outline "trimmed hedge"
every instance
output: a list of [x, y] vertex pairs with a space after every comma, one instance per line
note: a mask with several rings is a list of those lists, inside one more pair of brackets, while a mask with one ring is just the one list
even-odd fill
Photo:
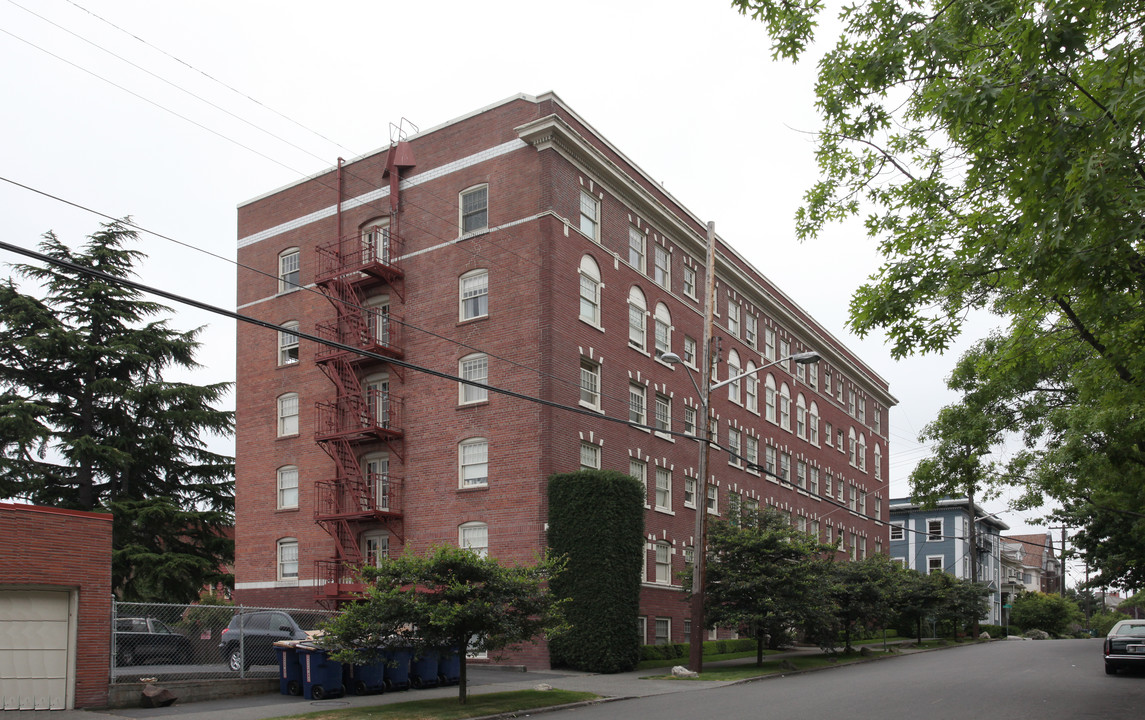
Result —
[[[655, 660], [680, 658], [686, 660], [690, 655], [690, 643], [676, 643], [674, 644], [650, 645], [640, 645], [640, 660]], [[741, 638], [711, 641], [703, 642], [703, 656], [745, 652], [756, 652], [756, 641], [752, 638]]]
[[558, 598], [568, 598], [564, 613], [571, 630], [551, 639], [549, 646], [552, 664], [593, 672], [612, 673], [634, 669], [641, 658], [637, 619], [639, 614], [641, 566], [645, 562], [644, 513], [645, 487], [631, 476], [612, 471], [581, 471], [550, 477], [548, 490], [549, 512], [548, 542], [552, 553], [567, 557], [567, 568], [549, 583], [552, 591]]

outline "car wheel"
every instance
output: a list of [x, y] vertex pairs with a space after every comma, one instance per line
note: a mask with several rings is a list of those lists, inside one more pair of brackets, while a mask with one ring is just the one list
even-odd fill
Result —
[[228, 657], [228, 665], [231, 671], [237, 672], [243, 669], [249, 669], [249, 662], [244, 668], [242, 661], [242, 654], [239, 648], [232, 649]]
[[1117, 667], [1114, 665], [1109, 664], [1111, 663], [1105, 663], [1105, 673], [1108, 675], [1115, 675], [1117, 672]]

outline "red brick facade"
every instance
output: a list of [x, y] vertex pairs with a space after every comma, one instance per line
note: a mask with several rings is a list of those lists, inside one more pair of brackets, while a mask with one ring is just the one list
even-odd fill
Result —
[[0, 590], [66, 590], [73, 594], [73, 607], [78, 607], [75, 618], [76, 640], [74, 651], [74, 708], [103, 707], [107, 705], [111, 634], [111, 569], [112, 515], [26, 505], [0, 503], [0, 546], [5, 550], [0, 555]]
[[[461, 358], [478, 352], [488, 356], [488, 385], [566, 406], [581, 407], [582, 360], [600, 371], [596, 418], [492, 392], [486, 401], [461, 405], [457, 382], [374, 360], [356, 364], [359, 380], [388, 372], [389, 391], [400, 404], [401, 440], [391, 443], [354, 441], [358, 457], [386, 451], [391, 475], [401, 479], [400, 519], [350, 522], [349, 533], [385, 530], [391, 553], [459, 542], [459, 525], [485, 523], [490, 554], [526, 564], [544, 547], [546, 477], [580, 467], [582, 442], [598, 446], [602, 468], [628, 472], [634, 459], [648, 468], [648, 579], [642, 595], [651, 643], [657, 618], [671, 618], [671, 641], [683, 641], [686, 610], [675, 574], [684, 569], [683, 548], [691, 545], [696, 511], [685, 503], [685, 479], [696, 477], [697, 444], [686, 437], [664, 435], [602, 419], [630, 417], [630, 386], [645, 389], [647, 425], [655, 422], [655, 396], [670, 398], [670, 430], [682, 432], [697, 398], [684, 368], [660, 362], [655, 352], [657, 306], [670, 313], [670, 351], [685, 356], [685, 337], [701, 341], [705, 226], [553, 95], [513, 98], [409, 139], [414, 165], [401, 171], [400, 209], [390, 216], [388, 149], [244, 204], [239, 208], [239, 262], [262, 273], [239, 271], [239, 311], [274, 324], [296, 321], [304, 334], [334, 317], [333, 304], [315, 292], [318, 245], [358, 233], [365, 224], [387, 216], [400, 239], [401, 279], [366, 286], [366, 301], [386, 294], [392, 316], [400, 317], [400, 349], [405, 362], [456, 377]], [[892, 398], [885, 383], [723, 241], [719, 243], [716, 334], [723, 338], [717, 379], [727, 378], [733, 350], [742, 370], [766, 364], [764, 331], [776, 333], [775, 352], [816, 350], [823, 358], [810, 380], [776, 365], [760, 373], [754, 411], [741, 381], [738, 404], [724, 387], [712, 395], [720, 443], [710, 462], [718, 512], [725, 512], [733, 498], [787, 509], [795, 521], [855, 544], [855, 553], [882, 551], [888, 453], [886, 431]], [[240, 323], [238, 333], [236, 489], [236, 598], [244, 604], [312, 605], [320, 585], [313, 562], [333, 558], [335, 541], [315, 520], [316, 484], [334, 478], [335, 462], [315, 441], [317, 404], [332, 401], [335, 386], [315, 363], [316, 345], [303, 339], [297, 364], [279, 365], [277, 332]], [[790, 481], [795, 484], [797, 464], [819, 472], [818, 494], [728, 463], [731, 432], [740, 432], [741, 455], [753, 436], [763, 466], [767, 447], [790, 457]], [[459, 442], [472, 438], [487, 439], [488, 483], [482, 487], [460, 487]], [[488, 313], [475, 319], [460, 320], [459, 278], [477, 268], [488, 272]], [[488, 185], [487, 229], [460, 236], [459, 193], [479, 185]], [[599, 320], [581, 319], [581, 264], [587, 256], [599, 271]], [[300, 248], [300, 291], [278, 294], [278, 257], [288, 248]], [[289, 437], [277, 437], [277, 399], [286, 392], [299, 394], [299, 432]], [[277, 509], [277, 469], [298, 467], [298, 508]], [[788, 428], [767, 418], [765, 378], [788, 390]], [[298, 578], [279, 578], [276, 545], [283, 538], [298, 539]], [[635, 285], [643, 296], [643, 350], [630, 343], [630, 292]], [[594, 238], [581, 231], [582, 191], [600, 203]], [[656, 583], [656, 541], [670, 546], [671, 584]], [[656, 469], [670, 474], [671, 497], [666, 509], [656, 509]], [[654, 247], [665, 249], [670, 257], [669, 282], [654, 281]], [[631, 231], [644, 236], [643, 268], [628, 263]], [[836, 499], [839, 481], [848, 488], [843, 504], [822, 497], [828, 472]], [[818, 442], [812, 442], [809, 417], [796, 409], [816, 405]], [[547, 666], [542, 647], [516, 659]], [[852, 463], [847, 437], [862, 435]], [[729, 327], [729, 306], [739, 310], [739, 328]], [[685, 292], [685, 267], [693, 271], [694, 292]], [[749, 317], [755, 318], [756, 339], [747, 338]], [[833, 433], [843, 431], [846, 445], [840, 452]], [[850, 485], [858, 490], [851, 511]]]

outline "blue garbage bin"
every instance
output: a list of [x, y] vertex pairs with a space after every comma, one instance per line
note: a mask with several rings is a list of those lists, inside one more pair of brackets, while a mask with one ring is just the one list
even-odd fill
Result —
[[330, 659], [325, 650], [311, 645], [299, 645], [297, 649], [302, 668], [303, 692], [304, 698], [319, 700], [330, 697], [342, 697], [345, 692], [342, 682], [342, 663]]
[[440, 684], [455, 685], [459, 683], [460, 675], [460, 655], [455, 648], [443, 648], [439, 652], [438, 674]]
[[410, 678], [410, 686], [416, 689], [437, 687], [439, 683], [438, 676], [438, 658], [439, 654], [437, 650], [424, 650], [419, 657], [415, 657], [411, 663]]
[[275, 649], [278, 655], [279, 664], [280, 694], [296, 696], [303, 694], [302, 670], [296, 648], [288, 645], [282, 645], [275, 643]]
[[357, 695], [381, 694], [386, 690], [385, 677], [386, 673], [385, 660], [383, 659], [375, 663], [365, 664], [346, 664], [344, 674], [344, 684], [349, 691]]
[[413, 654], [411, 648], [396, 648], [384, 651], [385, 663], [385, 682], [386, 690], [407, 690], [410, 686], [410, 661]]

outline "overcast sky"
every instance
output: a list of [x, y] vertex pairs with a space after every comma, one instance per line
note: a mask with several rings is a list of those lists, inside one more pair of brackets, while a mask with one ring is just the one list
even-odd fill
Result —
[[[715, 222], [718, 233], [885, 379], [901, 403], [890, 412], [891, 496], [908, 495], [908, 474], [926, 453], [916, 436], [941, 406], [956, 399], [943, 385], [958, 354], [893, 361], [880, 336], [861, 340], [845, 330], [850, 295], [880, 264], [874, 243], [856, 222], [802, 244], [794, 239], [794, 211], [818, 172], [814, 162], [813, 60], [798, 66], [772, 61], [762, 25], [737, 14], [722, 0], [582, 0], [574, 5], [504, 0], [454, 2], [235, 0], [0, 0], [0, 176], [107, 215], [124, 217], [196, 249], [145, 234], [139, 247], [150, 256], [139, 274], [144, 282], [233, 310], [235, 304], [236, 204], [389, 143], [389, 125], [407, 119], [424, 130], [518, 93], [554, 92], [700, 218]], [[31, 248], [49, 228], [74, 246], [99, 226], [100, 216], [0, 181], [6, 241]], [[172, 304], [178, 329], [205, 325], [197, 382], [232, 381], [235, 376], [234, 322]], [[999, 513], [1017, 532], [1038, 531], [1012, 512]], [[0, 251], [0, 278], [22, 258]], [[1006, 509], [1004, 499], [985, 505], [992, 512]]]

